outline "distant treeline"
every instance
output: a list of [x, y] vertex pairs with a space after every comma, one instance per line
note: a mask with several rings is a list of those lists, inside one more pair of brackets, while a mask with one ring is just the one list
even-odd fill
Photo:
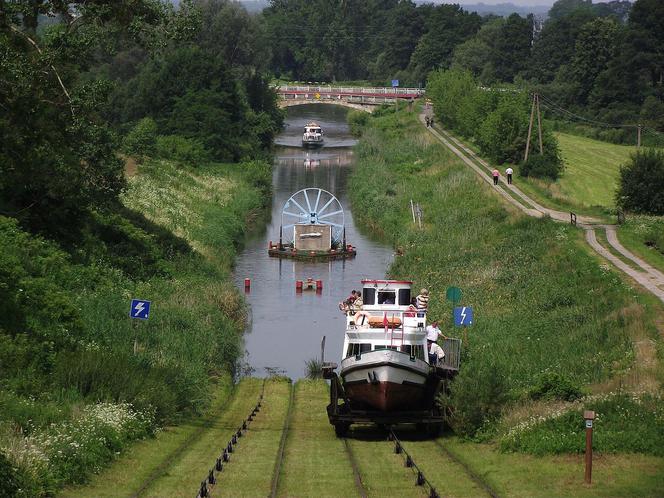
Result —
[[322, 81], [367, 79], [381, 84], [397, 78], [405, 85], [425, 85], [432, 70], [453, 68], [468, 69], [484, 86], [511, 83], [539, 91], [567, 109], [582, 111], [583, 117], [613, 124], [639, 123], [664, 131], [664, 3], [659, 0], [615, 1], [594, 4], [589, 0], [559, 0], [552, 7], [542, 28], [532, 16], [522, 17], [515, 13], [506, 18], [469, 13], [458, 5], [417, 4], [411, 1], [386, 0], [348, 1], [308, 0], [274, 0], [263, 12], [267, 43], [271, 49], [271, 69], [280, 77], [309, 81]]

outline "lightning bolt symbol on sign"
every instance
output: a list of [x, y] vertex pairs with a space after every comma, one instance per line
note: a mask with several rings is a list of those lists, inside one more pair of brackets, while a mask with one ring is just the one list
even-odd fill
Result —
[[463, 307], [460, 315], [462, 319], [461, 318], [461, 323], [462, 325], [465, 321], [466, 317], [466, 307]]
[[143, 311], [145, 307], [145, 303], [143, 302], [138, 302], [134, 308], [136, 311], [135, 316], [136, 316], [140, 315]]

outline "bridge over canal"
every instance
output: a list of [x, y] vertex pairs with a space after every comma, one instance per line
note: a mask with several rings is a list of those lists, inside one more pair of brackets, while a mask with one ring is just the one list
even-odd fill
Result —
[[338, 105], [370, 112], [377, 106], [385, 104], [392, 105], [400, 101], [408, 103], [423, 96], [425, 92], [423, 89], [411, 88], [367, 87], [351, 87], [324, 85], [280, 85], [275, 88], [280, 98], [279, 106], [283, 108], [293, 106], [313, 103]]

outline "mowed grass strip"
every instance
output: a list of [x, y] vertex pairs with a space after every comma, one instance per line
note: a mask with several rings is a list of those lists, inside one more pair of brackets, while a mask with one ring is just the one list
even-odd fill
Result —
[[270, 379], [266, 384], [264, 397], [261, 409], [253, 421], [249, 425], [249, 430], [239, 440], [236, 453], [232, 455], [229, 463], [225, 464], [223, 471], [217, 474], [217, 483], [211, 491], [211, 497], [248, 497], [248, 498], [269, 496], [271, 489], [271, 480], [280, 442], [284, 421], [288, 411], [291, 383], [285, 379]]
[[423, 473], [429, 482], [433, 485], [440, 496], [463, 498], [474, 498], [491, 496], [486, 490], [474, 481], [464, 468], [447, 455], [434, 441], [402, 440], [403, 446]]
[[494, 445], [465, 442], [455, 438], [442, 440], [448, 449], [477, 473], [487, 478], [500, 498], [551, 498], [560, 497], [593, 498], [618, 497], [623, 498], [664, 497], [664, 458], [634, 454], [610, 455], [594, 452], [593, 464], [592, 485], [584, 484], [584, 454], [540, 457], [514, 453], [500, 453]]
[[619, 172], [620, 166], [628, 162], [630, 154], [636, 151], [636, 147], [612, 144], [578, 136], [561, 133], [556, 133], [566, 168], [559, 182], [561, 192], [577, 204], [588, 206], [596, 205], [610, 207], [615, 205], [614, 198], [619, 179]]
[[336, 438], [333, 427], [328, 422], [326, 407], [329, 402], [329, 393], [326, 381], [300, 380], [295, 386], [294, 404], [277, 493], [278, 497], [323, 497], [327, 498], [360, 496], [354, 482], [353, 471], [342, 441]]
[[188, 443], [192, 443], [202, 437], [214, 414], [218, 415], [228, 404], [232, 394], [232, 381], [229, 375], [225, 375], [214, 384], [214, 399], [208, 411], [204, 416], [189, 420], [178, 426], [168, 427], [159, 432], [154, 439], [147, 439], [137, 443], [131, 449], [100, 474], [94, 476], [88, 485], [67, 488], [58, 495], [64, 498], [87, 498], [91, 497], [102, 498], [130, 497], [137, 495], [148, 479], [161, 467], [166, 468], [169, 462], [177, 457]]
[[397, 497], [402, 498], [428, 496], [428, 487], [416, 485], [416, 475], [411, 468], [406, 467], [404, 455], [394, 453], [394, 443], [387, 440], [387, 434], [373, 426], [360, 426], [351, 428], [349, 435], [349, 442], [356, 459], [365, 489], [369, 498]]
[[141, 496], [158, 498], [169, 497], [183, 497], [190, 498], [197, 494], [201, 481], [205, 478], [231, 437], [256, 404], [261, 389], [262, 379], [249, 378], [240, 382], [233, 398], [225, 411], [212, 423], [199, 440], [192, 444], [182, 456], [167, 469]]

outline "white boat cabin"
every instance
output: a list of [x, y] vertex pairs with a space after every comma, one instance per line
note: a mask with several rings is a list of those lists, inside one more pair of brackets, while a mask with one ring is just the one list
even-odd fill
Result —
[[344, 345], [344, 358], [359, 357], [365, 352], [380, 350], [393, 350], [407, 354], [412, 358], [428, 362], [426, 335], [426, 311], [417, 311], [411, 303], [411, 282], [391, 280], [363, 280], [362, 298], [363, 302], [361, 309], [347, 312], [346, 321], [346, 335]]
[[307, 144], [316, 143], [323, 143], [323, 133], [322, 129], [316, 122], [311, 122], [304, 126], [304, 131], [302, 141]]

